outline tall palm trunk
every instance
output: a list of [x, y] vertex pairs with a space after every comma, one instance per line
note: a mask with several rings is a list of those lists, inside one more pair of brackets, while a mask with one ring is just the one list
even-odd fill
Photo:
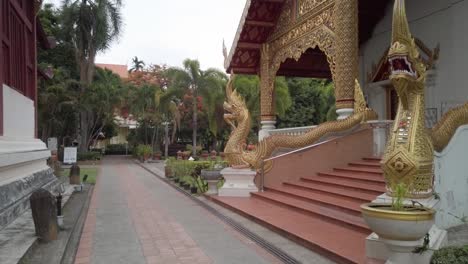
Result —
[[197, 156], [197, 152], [196, 148], [197, 144], [197, 113], [198, 109], [197, 105], [197, 100], [196, 87], [194, 87], [193, 94], [193, 136], [192, 134], [193, 140], [192, 156], [195, 157]]

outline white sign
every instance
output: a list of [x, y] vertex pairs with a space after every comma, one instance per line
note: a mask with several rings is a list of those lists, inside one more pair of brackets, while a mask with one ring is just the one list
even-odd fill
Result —
[[65, 148], [64, 149], [64, 157], [63, 162], [66, 164], [73, 164], [77, 162], [77, 148], [75, 147], [67, 147]]
[[52, 151], [57, 151], [57, 138], [48, 138], [47, 143], [48, 149]]

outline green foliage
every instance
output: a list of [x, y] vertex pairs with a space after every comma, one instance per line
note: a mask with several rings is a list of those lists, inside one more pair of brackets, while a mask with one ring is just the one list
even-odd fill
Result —
[[468, 264], [468, 245], [466, 245], [462, 247], [449, 247], [443, 248], [434, 252], [434, 256], [433, 254], [430, 264]]
[[404, 200], [408, 192], [408, 189], [404, 183], [399, 183], [392, 188], [394, 192], [394, 195], [392, 199], [392, 210], [397, 211], [402, 211], [405, 209]]
[[111, 144], [106, 146], [105, 153], [107, 155], [122, 155], [127, 154], [125, 153], [131, 154], [131, 149], [127, 149], [127, 145], [125, 144]]
[[292, 105], [284, 115], [279, 117], [278, 127], [282, 128], [293, 127], [298, 127], [316, 125], [320, 124], [328, 120], [332, 120], [337, 118], [332, 114], [336, 110], [330, 110], [334, 107], [333, 84], [326, 80], [313, 79], [307, 78], [287, 78], [286, 80], [290, 95], [292, 99]]
[[102, 156], [102, 153], [100, 152], [95, 151], [91, 151], [89, 152], [81, 153], [79, 152], [77, 156], [78, 161], [90, 161], [101, 160]]
[[226, 166], [225, 162], [220, 160], [214, 161], [196, 161], [176, 160], [172, 158], [166, 161], [166, 166], [169, 166], [172, 173], [175, 178], [179, 179], [179, 182], [190, 184], [191, 187], [198, 187], [199, 192], [203, 193], [208, 190], [208, 186], [206, 181], [201, 178], [201, 170], [208, 169], [214, 169], [217, 165], [222, 166]]
[[136, 147], [135, 152], [138, 157], [142, 157], [150, 155], [152, 152], [152, 147], [149, 145], [145, 145], [141, 144]]

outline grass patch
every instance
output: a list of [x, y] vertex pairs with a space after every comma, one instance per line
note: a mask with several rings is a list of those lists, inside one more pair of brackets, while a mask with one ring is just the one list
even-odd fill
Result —
[[[94, 184], [96, 183], [96, 178], [98, 171], [98, 169], [96, 168], [80, 168], [80, 177], [82, 182], [83, 180], [84, 175], [88, 175], [88, 177], [85, 183]], [[70, 169], [64, 169], [63, 174], [64, 175], [68, 177], [70, 176]]]

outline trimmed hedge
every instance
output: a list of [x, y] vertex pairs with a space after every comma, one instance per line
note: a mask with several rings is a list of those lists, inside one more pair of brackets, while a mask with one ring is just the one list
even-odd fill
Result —
[[77, 154], [78, 161], [82, 161], [97, 160], [101, 160], [102, 154], [99, 152], [97, 152], [93, 151], [95, 152], [78, 153], [78, 156]]
[[127, 146], [124, 144], [111, 144], [106, 146], [105, 153], [107, 155], [121, 155], [132, 154], [132, 149], [128, 148], [128, 153], [127, 150]]
[[431, 260], [431, 264], [468, 264], [468, 245], [466, 245], [462, 247], [447, 247], [436, 251], [433, 256]]

